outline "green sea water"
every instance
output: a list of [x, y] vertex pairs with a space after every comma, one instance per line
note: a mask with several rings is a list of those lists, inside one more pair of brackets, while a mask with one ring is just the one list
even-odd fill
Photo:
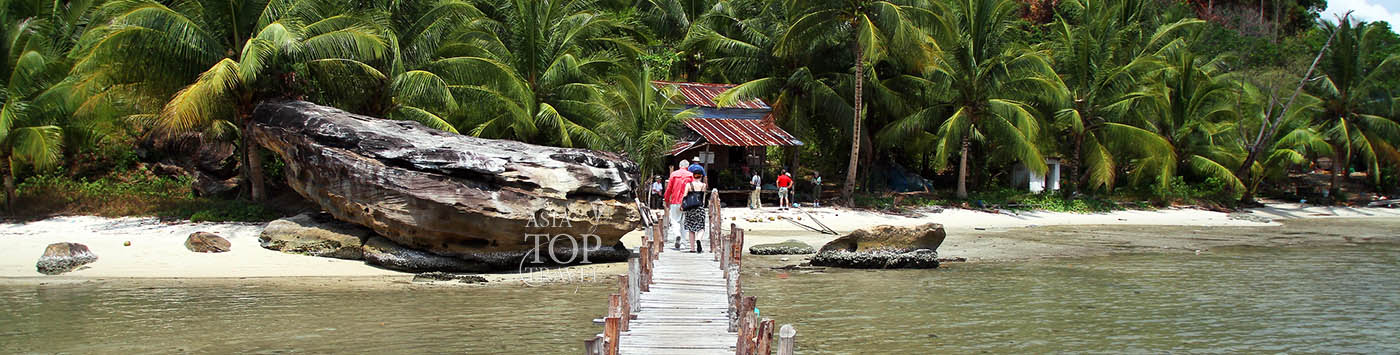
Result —
[[[796, 327], [800, 354], [991, 353], [1146, 353], [1195, 352], [1400, 353], [1400, 246], [1377, 244], [1315, 248], [1247, 248], [1214, 250], [1204, 254], [1144, 254], [996, 263], [950, 263], [937, 270], [795, 272], [753, 267], [745, 271], [745, 292], [758, 297], [762, 315]], [[0, 286], [0, 353], [503, 353], [559, 354], [581, 352], [582, 341], [602, 329], [589, 321], [603, 313], [611, 284], [471, 288], [447, 287], [353, 288], [246, 284], [231, 279], [225, 284], [178, 285], [167, 282], [138, 287], [127, 283], [26, 286]]]

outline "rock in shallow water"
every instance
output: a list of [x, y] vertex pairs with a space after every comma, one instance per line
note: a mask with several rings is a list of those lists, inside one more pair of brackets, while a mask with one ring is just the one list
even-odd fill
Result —
[[38, 272], [48, 275], [56, 275], [68, 272], [78, 268], [86, 264], [97, 261], [97, 256], [91, 252], [89, 248], [83, 244], [63, 242], [51, 244], [47, 246], [44, 253], [35, 265]]
[[376, 119], [299, 101], [262, 102], [255, 110], [250, 138], [277, 154], [285, 164], [288, 185], [339, 219], [364, 226], [401, 246], [424, 252], [422, 260], [450, 257], [466, 263], [436, 261], [428, 264], [472, 271], [483, 269], [505, 270], [518, 268], [519, 261], [541, 246], [556, 253], [539, 259], [545, 264], [580, 263], [587, 252], [590, 262], [619, 261], [626, 258], [592, 258], [593, 253], [617, 254], [608, 247], [616, 244], [641, 218], [633, 206], [636, 164], [615, 154], [587, 150], [537, 146], [512, 141], [483, 139], [438, 131], [414, 122]]
[[231, 250], [231, 243], [226, 239], [215, 234], [206, 232], [196, 232], [189, 235], [184, 244], [187, 249], [194, 252], [205, 253], [219, 253], [226, 252]]
[[361, 226], [336, 220], [332, 216], [322, 213], [304, 213], [293, 217], [276, 220], [268, 224], [259, 236], [260, 245], [264, 248], [290, 253], [355, 260], [363, 259], [362, 247], [373, 234], [373, 232]]
[[811, 261], [812, 265], [854, 268], [935, 268], [939, 266], [937, 250], [947, 235], [941, 224], [930, 223], [925, 225], [910, 227], [879, 226], [868, 229], [858, 230], [826, 244]]
[[810, 244], [796, 240], [788, 240], [780, 243], [762, 244], [751, 246], [749, 250], [751, 255], [788, 255], [811, 254], [817, 252]]
[[367, 263], [398, 271], [417, 272], [442, 271], [451, 272], [483, 272], [491, 269], [486, 265], [471, 262], [461, 259], [436, 255], [422, 251], [406, 248], [380, 236], [373, 236], [363, 245], [363, 256]]

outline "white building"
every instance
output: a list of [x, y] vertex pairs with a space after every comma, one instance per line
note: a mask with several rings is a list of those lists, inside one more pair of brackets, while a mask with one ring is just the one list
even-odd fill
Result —
[[1027, 169], [1023, 164], [1017, 163], [1014, 168], [1011, 183], [1013, 188], [1026, 188], [1031, 192], [1038, 193], [1046, 190], [1057, 191], [1060, 189], [1060, 178], [1061, 164], [1059, 158], [1047, 158], [1045, 162], [1047, 166], [1047, 172], [1043, 175], [1035, 174]]

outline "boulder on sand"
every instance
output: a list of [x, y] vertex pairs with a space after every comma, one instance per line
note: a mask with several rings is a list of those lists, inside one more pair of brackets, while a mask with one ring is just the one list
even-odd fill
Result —
[[796, 240], [788, 240], [780, 243], [762, 244], [751, 246], [749, 250], [751, 255], [788, 255], [811, 254], [817, 252], [810, 244]]
[[931, 223], [913, 227], [879, 226], [868, 229], [858, 230], [826, 244], [811, 261], [811, 265], [853, 268], [935, 268], [939, 266], [937, 249], [946, 237], [946, 233], [941, 224]]
[[[462, 268], [470, 270], [506, 270], [518, 268], [521, 260], [541, 260], [543, 265], [588, 262], [625, 261], [626, 255], [604, 246], [614, 245], [641, 220], [634, 207], [635, 163], [618, 155], [590, 150], [537, 146], [514, 141], [482, 139], [428, 128], [416, 122], [377, 119], [300, 101], [270, 101], [259, 104], [252, 115], [254, 123], [248, 133], [254, 142], [274, 152], [284, 163], [287, 185], [340, 220], [359, 224], [404, 247], [465, 262]], [[551, 250], [554, 254], [535, 259], [532, 250]]]
[[362, 247], [373, 234], [370, 230], [360, 226], [336, 220], [330, 215], [323, 213], [304, 213], [292, 217], [280, 219], [271, 222], [264, 228], [259, 237], [260, 245], [264, 248], [288, 253], [356, 260], [364, 259]]
[[231, 250], [231, 243], [226, 239], [215, 234], [206, 232], [196, 232], [189, 235], [184, 244], [187, 249], [194, 252], [205, 253], [219, 253], [226, 252]]
[[68, 272], [78, 268], [86, 264], [97, 261], [97, 256], [91, 252], [89, 248], [83, 244], [63, 242], [64, 243], [54, 243], [47, 246], [44, 253], [35, 265], [38, 272], [48, 275], [56, 275]]

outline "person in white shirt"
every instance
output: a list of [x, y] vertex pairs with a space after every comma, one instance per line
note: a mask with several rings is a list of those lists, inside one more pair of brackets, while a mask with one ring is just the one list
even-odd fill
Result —
[[662, 205], [664, 186], [661, 182], [660, 176], [655, 176], [650, 187], [651, 193], [652, 194], [649, 198], [650, 202], [649, 206], [652, 208], [659, 209]]
[[760, 209], [761, 207], [760, 195], [761, 189], [761, 179], [757, 172], [755, 172], [751, 179], [751, 184], [754, 188], [750, 196], [749, 203], [749, 209]]

